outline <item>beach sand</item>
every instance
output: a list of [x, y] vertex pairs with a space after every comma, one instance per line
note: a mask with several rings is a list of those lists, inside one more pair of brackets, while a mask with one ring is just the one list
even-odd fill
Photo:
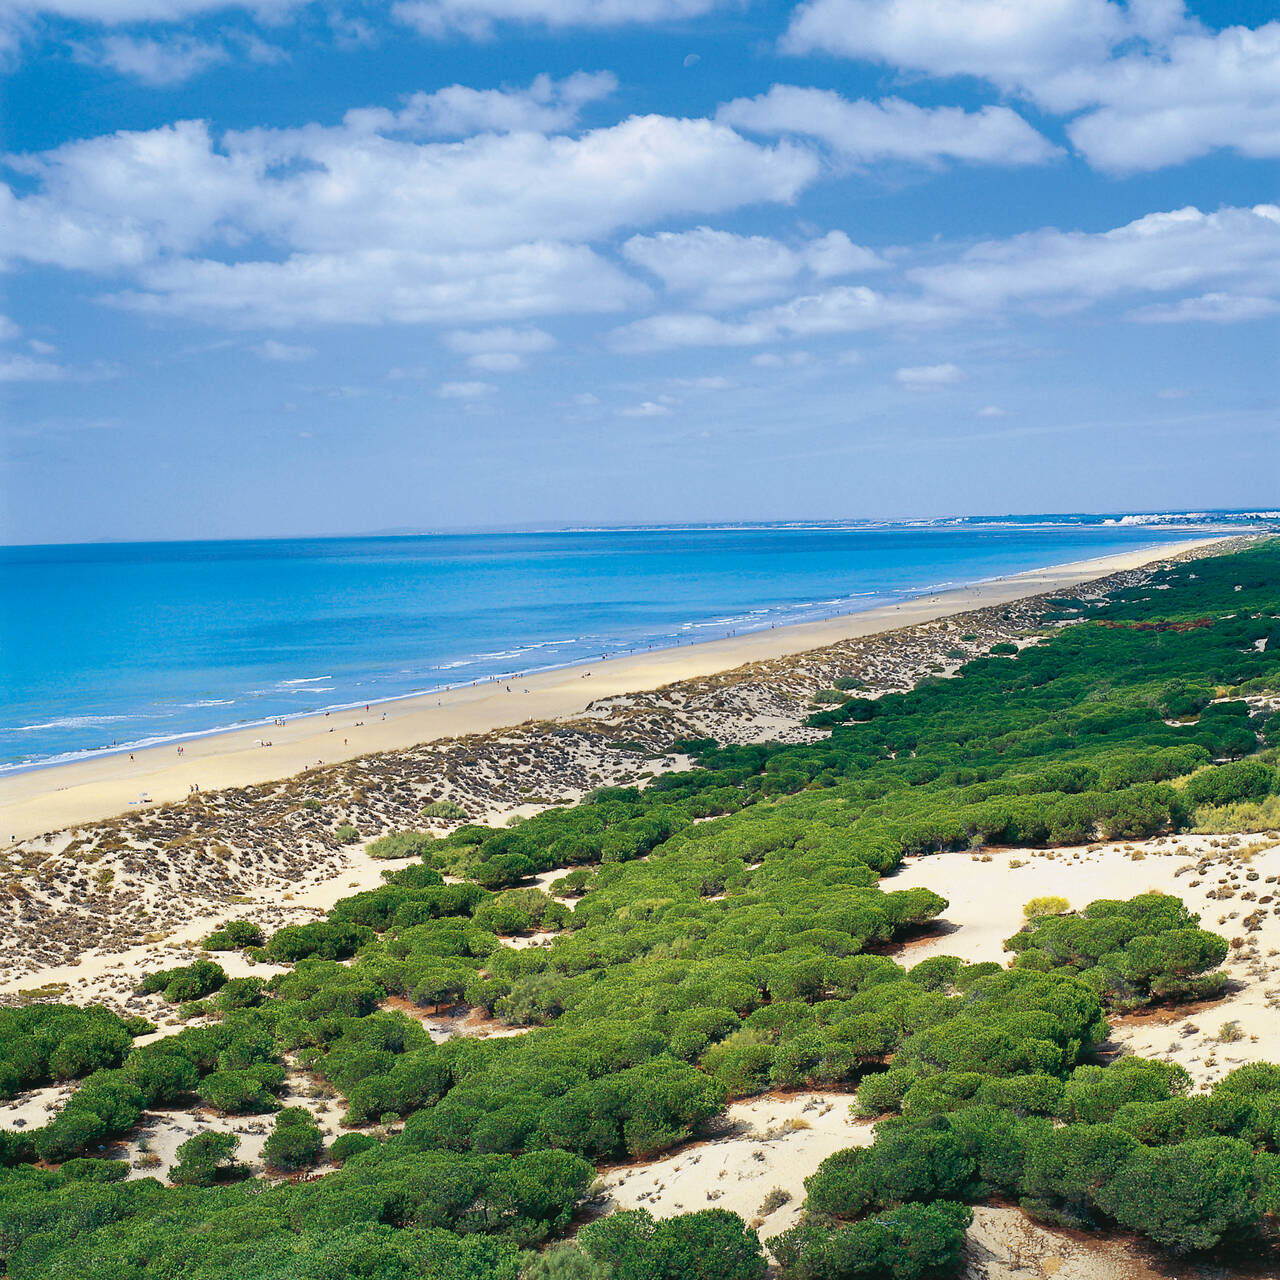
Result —
[[186, 800], [194, 783], [203, 793], [290, 777], [313, 767], [446, 738], [484, 732], [533, 720], [561, 720], [578, 715], [599, 698], [642, 692], [764, 660], [798, 654], [848, 640], [1048, 592], [1066, 591], [1081, 583], [1208, 545], [1219, 539], [1196, 539], [1033, 571], [835, 618], [668, 649], [659, 649], [460, 689], [372, 704], [370, 711], [340, 711], [297, 718], [281, 726], [256, 726], [128, 752], [104, 753], [78, 761], [12, 773], [0, 778], [0, 841], [12, 841], [125, 813], [146, 802], [158, 805]]

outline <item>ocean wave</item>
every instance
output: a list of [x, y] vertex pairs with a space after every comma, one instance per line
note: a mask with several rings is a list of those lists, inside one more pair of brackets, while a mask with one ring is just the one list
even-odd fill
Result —
[[322, 675], [322, 676], [281, 680], [279, 684], [285, 686], [298, 686], [319, 683], [332, 679], [332, 675]]
[[141, 717], [137, 716], [113, 715], [81, 715], [58, 718], [45, 722], [14, 726], [3, 729], [2, 732], [34, 732], [61, 729], [91, 728]]

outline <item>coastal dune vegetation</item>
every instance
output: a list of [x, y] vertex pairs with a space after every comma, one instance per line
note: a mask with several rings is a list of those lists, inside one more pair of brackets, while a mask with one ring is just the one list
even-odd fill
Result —
[[[268, 978], [234, 977], [212, 956], [144, 977], [189, 1023], [160, 1038], [141, 1020], [46, 1001], [0, 1012], [0, 1095], [63, 1079], [80, 1081], [64, 1107], [40, 1128], [0, 1133], [0, 1262], [14, 1280], [425, 1278], [635, 1280], [762, 1277], [766, 1245], [785, 1280], [908, 1280], [957, 1274], [973, 1205], [999, 1198], [1046, 1222], [1099, 1231], [1125, 1228], [1171, 1255], [1270, 1249], [1280, 1205], [1280, 1065], [1249, 1063], [1199, 1093], [1181, 1066], [1111, 1052], [1108, 1021], [1135, 1010], [1220, 997], [1228, 944], [1171, 895], [1037, 905], [1007, 942], [1007, 965], [936, 955], [911, 966], [904, 945], [937, 929], [948, 903], [926, 888], [894, 889], [893, 873], [908, 856], [1148, 838], [1247, 819], [1268, 830], [1280, 795], [1280, 543], [1265, 542], [1235, 554], [1175, 563], [1104, 597], [1054, 601], [1037, 642], [1004, 646], [905, 692], [870, 698], [851, 686], [815, 704], [812, 742], [721, 746], [708, 738], [670, 744], [696, 763], [636, 787], [607, 787], [503, 829], [467, 824], [445, 836], [403, 831], [369, 849], [389, 862], [380, 887], [340, 900], [324, 919], [259, 935], [247, 921], [227, 920], [207, 947], [286, 967]], [[703, 1137], [727, 1104], [764, 1091], [842, 1088], [860, 1115], [878, 1120], [873, 1144], [832, 1155], [812, 1174], [798, 1224], [765, 1243], [735, 1214], [711, 1207], [661, 1220], [640, 1208], [599, 1216], [593, 1184], [602, 1166], [652, 1157]], [[196, 1108], [275, 1117], [269, 1157], [282, 1179], [246, 1178], [230, 1141], [189, 1143], [168, 1187], [113, 1156], [145, 1111]], [[341, 1095], [347, 1132], [324, 1153], [313, 1123], [279, 1098], [289, 1072], [307, 1073]], [[459, 1003], [519, 1035], [432, 1041], [424, 1015]]]

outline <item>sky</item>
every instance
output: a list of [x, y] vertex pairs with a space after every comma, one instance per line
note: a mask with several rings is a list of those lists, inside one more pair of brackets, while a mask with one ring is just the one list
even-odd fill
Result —
[[0, 543], [243, 537], [558, 524], [1274, 507], [1280, 497], [1280, 24], [1274, 3], [1164, 0], [196, 0], [0, 0]]

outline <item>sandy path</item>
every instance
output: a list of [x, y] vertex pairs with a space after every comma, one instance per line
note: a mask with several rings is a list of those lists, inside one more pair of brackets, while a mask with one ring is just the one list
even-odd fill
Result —
[[671, 649], [658, 650], [512, 679], [510, 694], [504, 682], [376, 704], [372, 709], [301, 717], [281, 727], [254, 727], [188, 740], [180, 757], [174, 744], [115, 754], [0, 777], [0, 839], [25, 839], [47, 831], [121, 814], [145, 796], [154, 804], [185, 800], [193, 783], [205, 791], [272, 781], [318, 765], [464, 734], [488, 731], [529, 720], [562, 719], [582, 713], [591, 701], [732, 669], [750, 662], [796, 654], [842, 641], [1045, 592], [1065, 591], [1079, 583], [1169, 557], [1219, 540], [1202, 538], [1034, 571], [837, 618]]

